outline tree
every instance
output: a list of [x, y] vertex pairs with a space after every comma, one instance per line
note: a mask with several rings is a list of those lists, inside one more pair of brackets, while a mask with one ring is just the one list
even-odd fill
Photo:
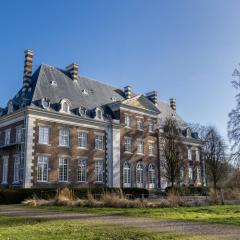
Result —
[[236, 107], [229, 113], [228, 130], [228, 136], [232, 145], [231, 151], [232, 150], [231, 158], [234, 160], [235, 164], [239, 164], [240, 162], [240, 76], [239, 78], [240, 74], [236, 69], [234, 72], [234, 76], [238, 76], [239, 77], [238, 80], [236, 80], [232, 81], [233, 86], [238, 92], [239, 93], [235, 96], [236, 98]]
[[215, 128], [213, 127], [209, 127], [206, 129], [206, 133], [202, 150], [203, 157], [205, 161], [206, 165], [206, 171], [208, 180], [212, 181], [215, 192], [216, 192], [218, 187], [218, 183], [227, 175], [228, 163], [228, 159], [226, 156], [225, 149], [226, 151], [226, 146], [222, 138]]
[[183, 149], [183, 145], [180, 138], [179, 133], [177, 122], [173, 117], [168, 117], [165, 121], [162, 129], [163, 131], [161, 135], [161, 145], [163, 153], [164, 160], [160, 162], [163, 170], [162, 173], [167, 180], [171, 183], [171, 187], [173, 187], [176, 182], [179, 181], [181, 168], [183, 167], [183, 155], [182, 157]]

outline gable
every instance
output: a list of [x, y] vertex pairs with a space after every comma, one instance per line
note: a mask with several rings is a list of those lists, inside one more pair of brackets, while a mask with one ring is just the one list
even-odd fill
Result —
[[148, 99], [144, 96], [143, 95], [139, 95], [135, 97], [122, 101], [122, 105], [126, 106], [124, 107], [135, 108], [139, 110], [148, 111], [150, 111], [156, 113], [154, 114], [159, 114], [160, 112], [158, 108]]

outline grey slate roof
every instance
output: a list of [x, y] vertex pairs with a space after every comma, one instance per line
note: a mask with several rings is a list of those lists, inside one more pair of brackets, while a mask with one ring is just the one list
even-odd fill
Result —
[[[58, 111], [59, 103], [63, 98], [69, 99], [71, 103], [71, 107], [73, 111], [81, 106], [88, 109], [88, 115], [90, 118], [92, 110], [98, 107], [102, 107], [104, 111], [105, 117], [114, 118], [113, 114], [107, 105], [112, 103], [115, 101], [121, 101], [126, 99], [124, 93], [121, 89], [84, 77], [79, 76], [78, 82], [75, 82], [70, 78], [69, 73], [61, 69], [60, 69], [43, 64], [33, 73], [30, 86], [24, 96], [21, 95], [22, 88], [12, 100], [15, 108], [19, 108], [22, 104], [40, 107], [41, 99], [46, 97], [50, 99], [52, 111]], [[169, 105], [159, 100], [157, 107], [161, 112], [159, 116], [160, 121], [164, 121], [166, 117], [174, 115], [182, 128], [186, 130], [187, 124], [175, 111], [173, 111]], [[51, 84], [54, 80], [56, 87]], [[87, 90], [87, 94], [83, 93]], [[136, 94], [132, 93], [134, 97]]]

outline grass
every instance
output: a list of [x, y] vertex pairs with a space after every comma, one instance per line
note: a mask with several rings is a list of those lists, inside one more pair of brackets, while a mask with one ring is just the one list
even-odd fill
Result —
[[108, 225], [104, 225], [92, 223], [85, 223], [78, 220], [54, 220], [48, 221], [32, 219], [22, 218], [6, 217], [0, 216], [0, 239], [7, 240], [20, 240], [24, 239], [33, 240], [98, 240], [108, 240], [112, 239], [125, 240], [136, 240], [140, 239], [149, 240], [191, 240], [216, 240], [217, 238], [213, 236], [205, 236], [203, 237], [199, 236], [181, 235], [173, 233], [166, 233], [152, 232], [145, 230], [137, 228], [130, 228]]
[[54, 206], [50, 207], [42, 207], [51, 210], [57, 210], [74, 212], [95, 213], [95, 214], [110, 215], [127, 216], [148, 218], [160, 220], [171, 220], [192, 221], [221, 224], [226, 224], [240, 226], [240, 205], [226, 205], [222, 206], [213, 206], [195, 207], [163, 208], [148, 208], [144, 209], [132, 208], [96, 208], [66, 207], [58, 207]]

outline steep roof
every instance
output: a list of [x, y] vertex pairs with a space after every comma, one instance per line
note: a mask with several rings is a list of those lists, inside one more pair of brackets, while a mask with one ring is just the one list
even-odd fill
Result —
[[[94, 80], [85, 77], [79, 76], [77, 81], [74, 82], [67, 71], [43, 64], [41, 64], [32, 76], [30, 86], [24, 95], [22, 95], [22, 88], [12, 100], [14, 105], [19, 107], [23, 104], [39, 107], [41, 99], [46, 97], [50, 99], [51, 105], [51, 109], [57, 111], [59, 103], [63, 98], [69, 99], [73, 110], [78, 108], [81, 106], [91, 111], [97, 107], [103, 107], [105, 114], [111, 115], [112, 114], [108, 105], [114, 102], [120, 102], [126, 99], [123, 91], [119, 88]], [[159, 101], [156, 106], [160, 112], [159, 118], [162, 122], [166, 117], [174, 115], [182, 127], [186, 127], [187, 125], [179, 115], [174, 111], [173, 111], [169, 105], [161, 101]], [[133, 93], [134, 96], [138, 95]]]

